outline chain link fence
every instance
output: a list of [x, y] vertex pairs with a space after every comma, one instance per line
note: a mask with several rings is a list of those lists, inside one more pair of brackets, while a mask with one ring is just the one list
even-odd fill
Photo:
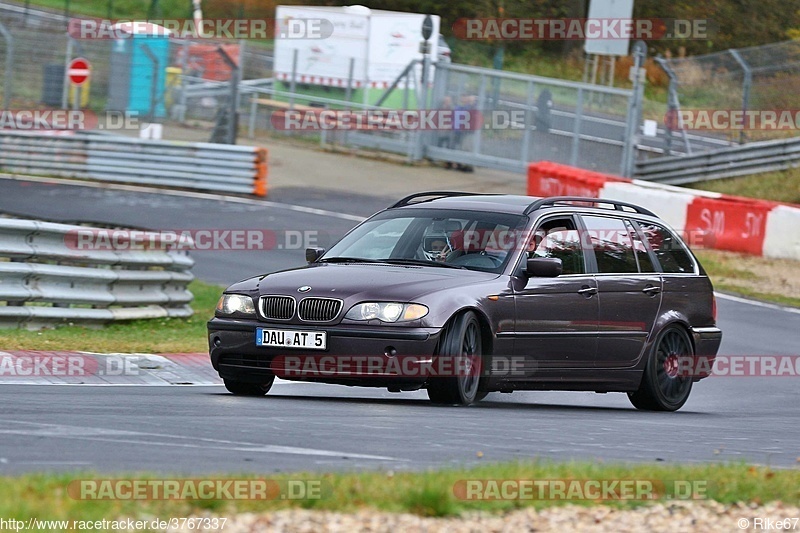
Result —
[[[800, 94], [796, 89], [800, 81], [800, 41], [793, 40], [756, 47], [735, 49], [703, 55], [681, 58], [659, 59], [660, 63], [670, 77], [670, 97], [672, 109], [693, 110], [738, 110], [745, 111], [768, 110], [800, 110]], [[717, 132], [706, 135], [735, 143], [794, 136], [795, 130], [759, 129], [751, 130], [733, 130]], [[698, 152], [709, 151], [716, 148], [713, 143], [698, 143], [691, 137], [686, 141], [692, 151]]]
[[[210, 142], [235, 142], [236, 134], [256, 137], [262, 134], [305, 137], [325, 145], [337, 145], [352, 149], [394, 152], [414, 161], [425, 158], [465, 169], [481, 166], [521, 172], [530, 161], [548, 160], [604, 172], [631, 174], [631, 158], [643, 157], [642, 153], [664, 154], [665, 139], [641, 136], [641, 113], [664, 105], [645, 101], [637, 91], [441, 62], [433, 64], [428, 83], [422, 83], [422, 62], [412, 64], [393, 84], [355, 78], [352, 67], [355, 58], [332, 56], [341, 74], [338, 78], [317, 79], [300, 74], [305, 57], [298, 57], [277, 67], [270, 42], [179, 39], [169, 38], [164, 47], [142, 39], [158, 56], [154, 63], [148, 54], [132, 53], [129, 60], [119, 53], [126, 40], [69, 38], [66, 19], [57, 15], [47, 18], [22, 16], [0, 12], [8, 40], [0, 41], [0, 60], [9, 57], [10, 69], [0, 69], [0, 85], [7, 90], [7, 109], [66, 108], [75, 106], [75, 90], [65, 79], [66, 66], [72, 58], [85, 57], [93, 66], [89, 85], [81, 90], [79, 107], [99, 112], [133, 109], [143, 122], [173, 121], [207, 131]], [[374, 129], [285, 131], [275, 119], [290, 109], [305, 111], [331, 109], [357, 112], [383, 110], [418, 109], [425, 100], [427, 110], [469, 110], [483, 118], [479, 128], [427, 131]], [[145, 102], [133, 105], [134, 91]]]

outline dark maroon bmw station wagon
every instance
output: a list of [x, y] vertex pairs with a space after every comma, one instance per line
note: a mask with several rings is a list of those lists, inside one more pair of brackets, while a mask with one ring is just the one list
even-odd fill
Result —
[[469, 405], [491, 393], [530, 390], [564, 390], [626, 393], [635, 408], [674, 411], [686, 403], [693, 384], [709, 374], [695, 371], [701, 358], [709, 369], [721, 342], [712, 285], [702, 267], [678, 235], [650, 210], [614, 200], [569, 197], [535, 198], [524, 196], [431, 192], [411, 195], [359, 224], [328, 250], [307, 249], [308, 265], [240, 281], [226, 289], [208, 326], [211, 361], [232, 394], [264, 395], [276, 378], [386, 388], [395, 392], [425, 388], [433, 403]]

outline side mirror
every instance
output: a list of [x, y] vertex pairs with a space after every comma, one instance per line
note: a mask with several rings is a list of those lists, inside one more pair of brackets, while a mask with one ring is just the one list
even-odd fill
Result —
[[527, 258], [526, 274], [533, 277], [556, 277], [562, 274], [563, 270], [562, 260], [558, 258]]
[[309, 263], [314, 263], [327, 251], [323, 248], [307, 248], [305, 252], [306, 261]]

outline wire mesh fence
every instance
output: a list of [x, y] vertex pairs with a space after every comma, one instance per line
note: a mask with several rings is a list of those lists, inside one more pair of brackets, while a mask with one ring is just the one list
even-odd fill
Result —
[[[661, 60], [673, 81], [672, 88], [677, 106], [683, 110], [757, 111], [762, 110], [795, 112], [800, 109], [800, 94], [795, 90], [800, 82], [800, 41], [794, 40], [755, 47], [728, 50], [705, 55]], [[795, 128], [765, 128], [732, 128], [715, 132], [709, 135], [737, 142], [794, 136], [798, 133]], [[697, 145], [697, 151], [704, 151], [714, 147]]]
[[[0, 15], [13, 49], [0, 40], [0, 57], [9, 52], [12, 66], [10, 77], [0, 67], [0, 85], [8, 90], [11, 109], [78, 107], [95, 111], [126, 110], [137, 112], [144, 122], [175, 121], [207, 130], [211, 142], [227, 142], [226, 128], [252, 137], [261, 134], [303, 136], [325, 144], [336, 144], [351, 148], [396, 152], [412, 160], [426, 158], [467, 168], [479, 165], [522, 172], [530, 161], [549, 160], [606, 172], [625, 173], [625, 149], [634, 143], [641, 150], [663, 152], [658, 141], [640, 136], [641, 101], [635, 109], [635, 91], [441, 62], [434, 64], [426, 84], [422, 80], [422, 64], [413, 62], [393, 83], [359, 78], [352, 64], [359, 59], [340, 56], [330, 57], [340, 75], [317, 78], [302, 74], [304, 64], [323, 53], [277, 61], [270, 42], [175, 38], [149, 39], [70, 39], [65, 20], [32, 18], [25, 22]], [[434, 131], [396, 128], [348, 128], [285, 130], [278, 119], [289, 110], [316, 112], [326, 109], [361, 113], [420, 108], [444, 111], [468, 110], [480, 117], [481, 123], [470, 128], [444, 127]], [[85, 57], [92, 66], [90, 80], [79, 93], [66, 79], [66, 65], [75, 57]], [[231, 99], [236, 101], [236, 112], [231, 115]], [[232, 92], [234, 78], [240, 81]]]

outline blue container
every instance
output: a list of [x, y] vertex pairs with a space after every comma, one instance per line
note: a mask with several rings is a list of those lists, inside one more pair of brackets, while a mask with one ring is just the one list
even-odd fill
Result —
[[[109, 82], [109, 99], [107, 107], [110, 110], [135, 112], [145, 119], [152, 113], [153, 118], [163, 118], [166, 114], [164, 99], [166, 80], [166, 71], [169, 59], [169, 37], [165, 35], [155, 35], [140, 34], [115, 40], [111, 56], [111, 74]], [[154, 57], [156, 63], [147, 52], [147, 49]]]

